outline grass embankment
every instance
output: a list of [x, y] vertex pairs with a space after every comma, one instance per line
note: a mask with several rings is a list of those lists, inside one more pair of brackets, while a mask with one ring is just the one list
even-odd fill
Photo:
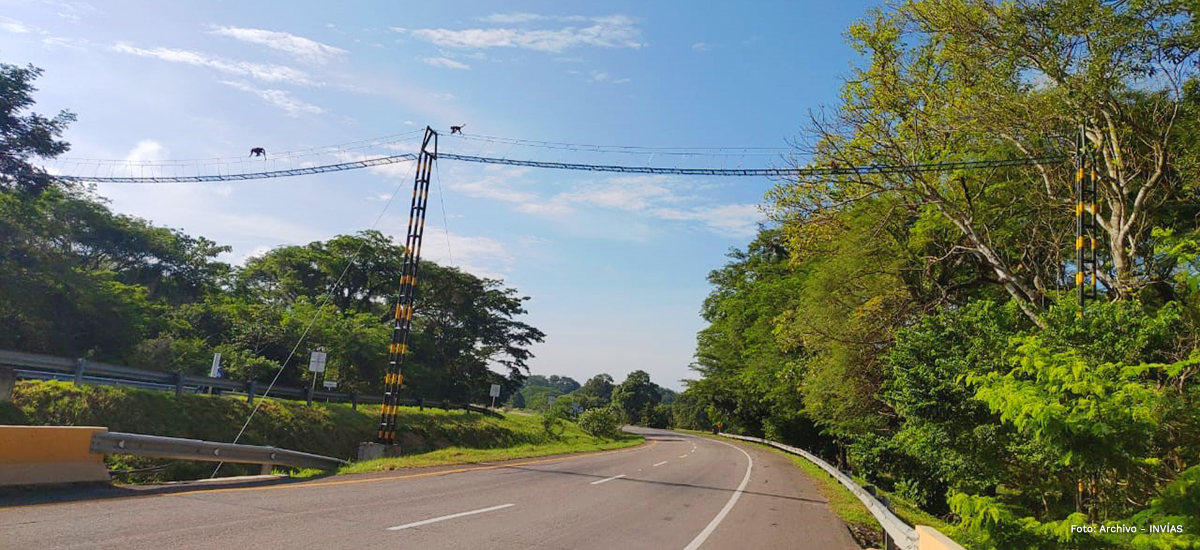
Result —
[[[13, 403], [0, 403], [0, 424], [35, 425], [101, 425], [115, 431], [231, 442], [254, 407], [242, 397], [186, 395], [176, 398], [173, 393], [108, 386], [77, 386], [65, 381], [21, 381], [15, 386]], [[624, 447], [641, 442], [637, 436], [614, 440], [593, 438], [567, 422], [558, 436], [545, 433], [539, 417], [509, 415], [498, 417], [463, 411], [401, 407], [398, 417], [404, 457], [353, 465], [345, 472], [490, 461]], [[264, 400], [239, 443], [266, 445], [347, 459], [355, 457], [358, 443], [375, 439], [379, 406], [360, 406], [356, 412], [347, 404], [315, 404], [312, 408], [301, 402]], [[165, 465], [165, 469], [121, 476], [118, 481], [139, 482], [207, 478], [216, 464], [116, 455], [105, 457], [111, 470], [133, 470]], [[257, 474], [258, 466], [225, 464], [221, 475]]]
[[[715, 436], [702, 432], [687, 431], [698, 435], [748, 445], [753, 445], [786, 457], [806, 474], [826, 499], [832, 511], [845, 522], [859, 544], [866, 548], [883, 546], [881, 527], [872, 514], [853, 493], [820, 467], [803, 457], [791, 454], [767, 445]], [[925, 512], [914, 504], [892, 493], [877, 488], [876, 493], [889, 499], [892, 511], [909, 525], [928, 525], [954, 539], [956, 530], [953, 525]], [[861, 486], [870, 484], [865, 480], [854, 475], [853, 480]]]

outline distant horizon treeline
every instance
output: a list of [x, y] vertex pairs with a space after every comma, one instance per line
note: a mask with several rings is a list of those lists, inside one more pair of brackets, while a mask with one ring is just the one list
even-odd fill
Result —
[[[650, 375], [641, 369], [629, 373], [623, 382], [617, 384], [611, 375], [604, 373], [593, 376], [582, 384], [570, 377], [557, 375], [530, 375], [519, 390], [503, 403], [513, 407], [559, 414], [571, 418], [576, 418], [583, 412], [591, 409], [611, 407], [619, 411], [624, 421], [633, 424], [659, 428], [672, 428], [672, 408], [678, 394], [651, 381]], [[552, 397], [556, 399], [552, 405], [548, 400]]]

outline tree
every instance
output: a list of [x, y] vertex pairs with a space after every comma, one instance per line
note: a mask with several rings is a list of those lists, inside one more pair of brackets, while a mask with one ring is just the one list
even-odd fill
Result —
[[42, 70], [31, 65], [24, 68], [8, 64], [0, 64], [0, 191], [17, 191], [33, 194], [39, 193], [56, 182], [53, 176], [31, 162], [33, 158], [50, 159], [54, 158], [69, 150], [69, 143], [58, 139], [75, 117], [73, 113], [64, 110], [54, 117], [49, 119], [36, 113], [20, 114], [33, 105], [33, 81], [42, 74]]
[[555, 375], [546, 376], [540, 375], [531, 375], [525, 381], [525, 385], [530, 386], [538, 386], [552, 388], [563, 394], [574, 392], [580, 388], [580, 384], [570, 377]]
[[[870, 60], [846, 79], [843, 104], [834, 112], [814, 119], [811, 151], [818, 166], [846, 166], [872, 164], [907, 165], [977, 159], [1048, 156], [1070, 152], [1081, 121], [1100, 161], [1101, 227], [1108, 237], [1101, 278], [1114, 296], [1125, 297], [1153, 280], [1146, 260], [1153, 247], [1148, 238], [1165, 200], [1196, 179], [1173, 172], [1167, 164], [1185, 81], [1194, 76], [1196, 43], [1185, 3], [1153, 1], [1110, 3], [1093, 0], [1063, 0], [999, 4], [986, 0], [919, 0], [876, 12], [850, 29], [852, 44]], [[964, 254], [987, 268], [987, 281], [1003, 289], [1036, 324], [1053, 291], [1074, 285], [1061, 268], [1072, 228], [1074, 174], [1067, 164], [1040, 164], [1025, 168], [927, 172], [903, 169], [884, 174], [853, 174], [833, 181], [817, 177], [778, 189], [779, 217], [795, 227], [828, 224], [846, 205], [888, 196], [909, 210], [936, 215], [958, 234], [944, 255], [928, 257], [929, 263], [960, 262]]]
[[[403, 248], [378, 231], [371, 230], [352, 235], [341, 235], [326, 241], [316, 241], [304, 246], [289, 246], [276, 248], [260, 256], [249, 259], [239, 274], [238, 282], [243, 291], [265, 300], [288, 303], [300, 296], [315, 298], [330, 295], [332, 303], [343, 311], [376, 312], [383, 317], [389, 316], [391, 301], [398, 291], [397, 284], [403, 267]], [[427, 261], [422, 263], [422, 268], [433, 263]], [[336, 283], [336, 291], [330, 294]], [[353, 265], [348, 265], [353, 258]]]
[[606, 405], [611, 402], [611, 397], [614, 385], [612, 376], [607, 374], [598, 374], [587, 380], [578, 391], [579, 394], [593, 398], [602, 406]]
[[623, 413], [627, 422], [645, 424], [652, 416], [661, 398], [657, 385], [650, 381], [650, 375], [644, 371], [638, 370], [629, 374], [624, 382], [614, 388], [612, 395], [612, 404]]

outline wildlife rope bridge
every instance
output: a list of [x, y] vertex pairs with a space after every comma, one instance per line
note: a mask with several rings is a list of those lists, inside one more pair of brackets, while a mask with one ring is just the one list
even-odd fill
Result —
[[[808, 177], [941, 172], [1063, 163], [1067, 156], [981, 160], [898, 165], [879, 165], [836, 167], [754, 167], [739, 166], [746, 157], [782, 157], [786, 149], [762, 148], [662, 148], [586, 145], [455, 134], [454, 138], [464, 145], [476, 144], [482, 150], [472, 154], [438, 151], [440, 134], [430, 128], [376, 139], [328, 147], [271, 153], [256, 146], [250, 157], [153, 161], [78, 159], [64, 158], [43, 168], [61, 180], [134, 184], [242, 181], [307, 175], [382, 167], [403, 162], [417, 162], [401, 275], [392, 318], [392, 332], [384, 378], [385, 391], [375, 443], [386, 445], [397, 444], [397, 417], [415, 305], [418, 272], [432, 167], [439, 160], [511, 166], [612, 173], [737, 177]], [[561, 154], [568, 152], [620, 156], [647, 156], [646, 165], [569, 162], [500, 156], [488, 152], [502, 146], [512, 146]], [[681, 166], [680, 161], [694, 159], [739, 159], [737, 167]], [[676, 166], [650, 166], [655, 157], [675, 158]], [[1087, 186], [1080, 183], [1077, 203], [1082, 206]], [[1088, 210], [1095, 216], [1094, 185]], [[1084, 223], [1079, 221], [1079, 243], [1083, 242]], [[1083, 206], [1075, 208], [1082, 221]], [[1091, 269], [1096, 269], [1093, 251]], [[1078, 173], [1085, 173], [1081, 163]]]

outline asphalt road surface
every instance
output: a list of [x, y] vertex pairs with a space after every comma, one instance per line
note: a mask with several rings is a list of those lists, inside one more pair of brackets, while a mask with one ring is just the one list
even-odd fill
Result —
[[617, 451], [454, 467], [400, 470], [378, 474], [337, 476], [295, 483], [233, 487], [182, 487], [137, 489], [120, 498], [81, 498], [68, 502], [0, 507], [0, 549], [103, 548], [174, 550], [197, 548], [268, 549], [621, 549], [844, 549], [859, 548], [814, 486], [787, 458], [758, 448], [665, 431], [637, 430], [647, 436], [647, 445]]

